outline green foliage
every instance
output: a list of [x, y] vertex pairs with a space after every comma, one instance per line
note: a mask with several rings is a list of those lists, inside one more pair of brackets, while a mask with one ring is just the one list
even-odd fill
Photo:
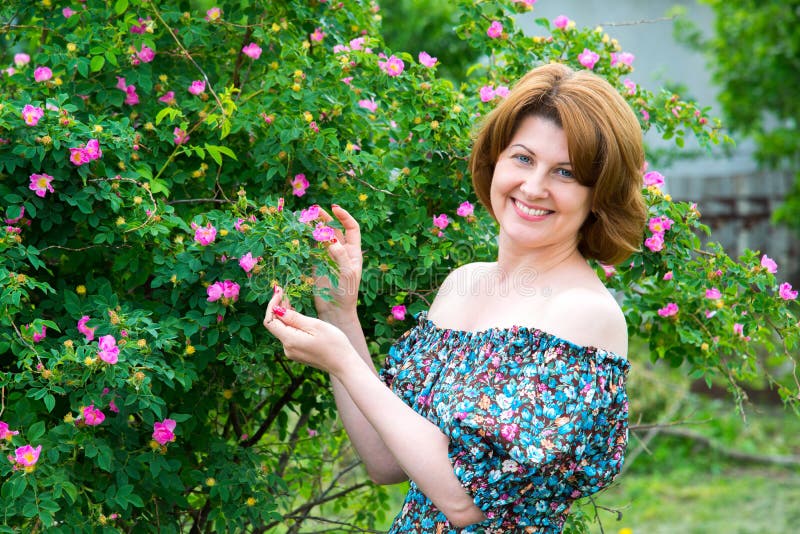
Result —
[[478, 60], [482, 51], [456, 38], [454, 33], [458, 24], [459, 4], [446, 0], [395, 0], [382, 6], [382, 24], [384, 41], [392, 48], [409, 51], [415, 58], [422, 50], [439, 59], [440, 64], [437, 70], [439, 74], [456, 82], [463, 82], [468, 67]]
[[[470, 69], [468, 81], [457, 87], [405, 52], [389, 50], [382, 41], [376, 5], [361, 1], [219, 2], [220, 14], [190, 11], [182, 1], [88, 0], [69, 18], [48, 2], [6, 2], [1, 15], [7, 64], [20, 52], [31, 56], [3, 76], [0, 100], [0, 197], [7, 226], [0, 238], [0, 415], [13, 433], [0, 443], [0, 531], [80, 532], [126, 530], [156, 532], [297, 529], [312, 526], [322, 510], [357, 528], [371, 528], [385, 515], [386, 491], [365, 482], [336, 420], [326, 376], [283, 359], [280, 347], [259, 324], [273, 284], [279, 281], [300, 309], [313, 310], [310, 270], [329, 271], [324, 252], [297, 214], [312, 204], [345, 206], [361, 222], [366, 257], [359, 313], [376, 360], [411, 322], [392, 319], [391, 306], [404, 303], [412, 313], [423, 309], [446, 273], [464, 262], [494, 258], [493, 223], [484, 211], [462, 219], [455, 210], [473, 197], [465, 169], [474, 119], [493, 107], [479, 98], [482, 85], [508, 85], [535, 65], [559, 60], [581, 69], [576, 56], [588, 47], [602, 56], [594, 70], [620, 89], [647, 127], [680, 144], [690, 134], [704, 145], [718, 141], [718, 125], [693, 104], [668, 91], [652, 94], [626, 82], [630, 68], [609, 63], [617, 44], [602, 32], [571, 27], [561, 30], [540, 19], [543, 36], [523, 36], [510, 16], [526, 7], [512, 2], [460, 2], [458, 36], [489, 59]], [[797, 383], [768, 375], [757, 350], [765, 346], [779, 363], [792, 363], [799, 335], [791, 302], [776, 296], [778, 282], [751, 252], [736, 262], [716, 248], [702, 248], [695, 232], [703, 228], [693, 207], [672, 202], [653, 186], [646, 192], [653, 214], [674, 220], [662, 252], [645, 249], [608, 281], [623, 294], [632, 336], [649, 338], [655, 357], [689, 365], [694, 373], [736, 381], [765, 378], [779, 384], [787, 401], [797, 401]], [[27, 444], [42, 448], [35, 466], [4, 460]], [[725, 295], [715, 317], [708, 319], [704, 290], [713, 284]], [[393, 77], [381, 68], [378, 52], [404, 60], [404, 71]], [[174, 442], [153, 433], [164, 420], [175, 421]], [[503, 21], [504, 35], [493, 40], [485, 32], [491, 20]], [[113, 339], [119, 351], [116, 363], [97, 341]], [[452, 222], [440, 235], [431, 217], [446, 213]], [[656, 312], [671, 301], [681, 312], [665, 319]], [[263, 50], [257, 60], [241, 52], [252, 42]], [[303, 196], [293, 184], [301, 174], [310, 183]], [[51, 68], [52, 78], [34, 81], [38, 67]], [[239, 263], [250, 256], [259, 260], [249, 271]], [[99, 425], [89, 417], [98, 408], [106, 417]], [[742, 322], [749, 341], [734, 331], [733, 323]], [[95, 139], [103, 153], [90, 152]]]
[[676, 31], [678, 38], [697, 49], [706, 53], [714, 81], [721, 89], [719, 97], [728, 125], [735, 132], [752, 136], [757, 145], [757, 157], [771, 169], [785, 169], [797, 175], [794, 189], [776, 215], [779, 220], [800, 232], [800, 128], [800, 108], [797, 104], [796, 88], [800, 80], [800, 70], [796, 59], [800, 56], [800, 28], [796, 22], [800, 13], [800, 0], [779, 0], [768, 2], [752, 0], [733, 2], [722, 0], [701, 0], [713, 10], [715, 21], [712, 35], [706, 38], [696, 24], [685, 16], [685, 8], [677, 9]]

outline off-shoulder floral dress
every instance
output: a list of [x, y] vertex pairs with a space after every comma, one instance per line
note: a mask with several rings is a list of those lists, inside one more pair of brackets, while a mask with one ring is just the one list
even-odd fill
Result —
[[392, 525], [389, 533], [560, 533], [573, 500], [592, 494], [610, 483], [622, 466], [628, 431], [628, 404], [624, 381], [630, 365], [625, 358], [600, 349], [579, 346], [540, 330], [526, 327], [494, 328], [478, 332], [439, 328], [422, 313], [417, 316], [418, 324], [395, 342], [380, 373], [382, 380], [408, 405], [439, 427], [450, 438], [449, 456], [457, 478], [488, 519], [462, 529], [455, 528], [412, 481], [401, 512]]

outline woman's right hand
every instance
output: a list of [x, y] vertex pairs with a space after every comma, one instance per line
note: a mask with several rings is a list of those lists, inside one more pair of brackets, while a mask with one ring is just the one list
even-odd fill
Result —
[[[333, 287], [330, 279], [326, 276], [314, 276], [318, 291], [314, 301], [318, 315], [321, 319], [331, 322], [337, 322], [337, 318], [347, 318], [355, 316], [363, 265], [360, 229], [358, 222], [344, 209], [334, 203], [331, 210], [345, 231], [335, 230], [336, 240], [328, 243], [327, 250], [336, 265], [338, 277], [337, 287]], [[324, 209], [320, 209], [320, 220], [327, 223], [334, 219]]]

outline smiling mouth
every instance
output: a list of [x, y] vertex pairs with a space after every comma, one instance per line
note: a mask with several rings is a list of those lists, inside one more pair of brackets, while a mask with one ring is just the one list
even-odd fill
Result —
[[519, 201], [515, 199], [514, 204], [520, 211], [526, 215], [531, 216], [544, 216], [550, 214], [555, 212], [550, 210], [530, 208], [526, 206]]

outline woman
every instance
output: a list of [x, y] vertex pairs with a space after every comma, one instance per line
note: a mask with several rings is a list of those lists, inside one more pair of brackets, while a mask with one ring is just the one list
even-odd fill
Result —
[[534, 69], [518, 82], [507, 98], [486, 118], [475, 141], [470, 166], [477, 196], [499, 225], [497, 262], [463, 265], [448, 276], [427, 313], [393, 346], [380, 374], [373, 367], [355, 310], [361, 267], [360, 234], [356, 221], [335, 204], [331, 210], [346, 230], [328, 249], [341, 271], [340, 288], [332, 302], [316, 301], [320, 321], [290, 310], [280, 287], [268, 305], [264, 325], [282, 341], [287, 357], [329, 371], [342, 420], [373, 481], [381, 484], [412, 480], [406, 501], [390, 532], [561, 532], [571, 502], [608, 484], [620, 469], [627, 440], [627, 400], [624, 385], [627, 369], [627, 329], [621, 309], [586, 260], [617, 264], [640, 245], [645, 219], [641, 173], [644, 161], [641, 131], [634, 114], [612, 86], [591, 73], [553, 64]]

